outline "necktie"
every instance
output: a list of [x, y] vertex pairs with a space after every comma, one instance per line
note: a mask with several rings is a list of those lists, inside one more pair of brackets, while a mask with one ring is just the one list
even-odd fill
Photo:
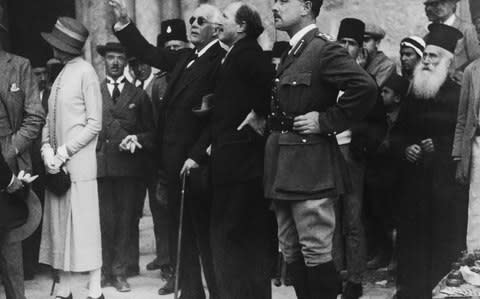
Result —
[[144, 89], [144, 80], [140, 80], [140, 84], [136, 87], [142, 88], [140, 89]]
[[188, 63], [186, 67], [187, 69], [191, 67], [191, 66], [195, 61], [198, 57], [198, 53], [196, 51], [195, 54], [193, 54], [190, 58]]
[[116, 99], [120, 96], [119, 83], [116, 82], [112, 84], [114, 85], [114, 86], [112, 94], [112, 100], [115, 104], [116, 103]]

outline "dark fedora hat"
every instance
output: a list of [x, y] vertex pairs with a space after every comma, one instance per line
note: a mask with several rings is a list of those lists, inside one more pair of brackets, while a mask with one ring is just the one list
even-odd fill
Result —
[[26, 221], [24, 224], [9, 231], [5, 241], [8, 243], [12, 243], [19, 242], [25, 239], [31, 235], [36, 230], [40, 223], [42, 218], [42, 207], [40, 201], [37, 196], [32, 190], [28, 190], [28, 192], [24, 193], [25, 199], [15, 199], [18, 200], [24, 200], [28, 209], [28, 216]]
[[125, 55], [127, 52], [125, 47], [119, 43], [117, 42], [108, 42], [104, 45], [98, 45], [96, 48], [97, 52], [102, 56], [106, 56], [104, 55], [108, 52], [124, 53]]
[[196, 107], [192, 109], [193, 113], [198, 116], [204, 116], [208, 114], [213, 107], [213, 102], [215, 98], [215, 95], [213, 94], [208, 94], [204, 96], [203, 95], [201, 105]]
[[162, 22], [161, 25], [161, 31], [157, 38], [157, 47], [163, 47], [166, 42], [173, 40], [177, 40], [181, 41], [188, 42], [186, 31], [186, 26], [184, 20], [180, 19], [170, 19]]
[[82, 55], [82, 49], [89, 35], [88, 30], [78, 21], [72, 18], [66, 17], [60, 17], [57, 21], [52, 30], [52, 32], [48, 33], [42, 32], [41, 35], [50, 45], [64, 52], [75, 55]]

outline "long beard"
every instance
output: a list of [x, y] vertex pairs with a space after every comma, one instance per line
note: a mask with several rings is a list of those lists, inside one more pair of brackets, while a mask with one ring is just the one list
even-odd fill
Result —
[[442, 59], [437, 66], [430, 65], [426, 67], [421, 63], [417, 65], [414, 72], [412, 88], [413, 93], [417, 98], [424, 99], [434, 99], [447, 78], [450, 65], [450, 59]]

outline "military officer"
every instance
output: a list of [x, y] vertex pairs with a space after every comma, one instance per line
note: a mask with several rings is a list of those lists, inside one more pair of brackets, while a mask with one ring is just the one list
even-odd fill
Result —
[[[375, 82], [348, 54], [342, 47], [320, 32], [315, 25], [323, 0], [284, 0], [275, 2], [273, 9], [275, 27], [287, 33], [291, 38], [290, 43], [292, 47], [285, 58], [280, 64], [276, 74], [273, 100], [275, 104], [270, 120], [271, 133], [267, 139], [265, 159], [265, 196], [272, 199], [277, 218], [280, 244], [293, 277], [294, 288], [298, 298], [319, 298], [332, 299], [337, 297], [339, 279], [331, 256], [332, 240], [335, 224], [334, 200], [349, 190], [350, 183], [347, 177], [346, 165], [335, 138], [335, 133], [343, 131], [351, 126], [352, 122], [362, 119], [374, 105], [377, 91]], [[343, 90], [344, 94], [337, 100], [338, 90]]]

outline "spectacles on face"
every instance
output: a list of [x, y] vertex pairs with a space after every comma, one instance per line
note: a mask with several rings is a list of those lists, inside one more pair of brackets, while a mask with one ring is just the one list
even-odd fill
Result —
[[189, 20], [189, 24], [192, 25], [197, 21], [197, 23], [199, 26], [203, 26], [205, 24], [214, 24], [219, 25], [218, 23], [214, 23], [209, 21], [205, 18], [201, 16], [199, 17], [192, 16]]

